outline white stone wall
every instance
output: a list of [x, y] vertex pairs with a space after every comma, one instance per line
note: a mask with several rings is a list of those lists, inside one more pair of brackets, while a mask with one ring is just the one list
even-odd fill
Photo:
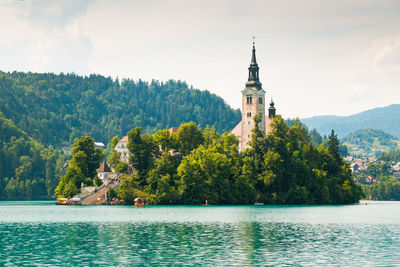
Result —
[[121, 161], [127, 162], [128, 164], [129, 160], [129, 151], [127, 147], [128, 142], [121, 142], [121, 141], [116, 145], [115, 149], [119, 154], [120, 152], [120, 157]]

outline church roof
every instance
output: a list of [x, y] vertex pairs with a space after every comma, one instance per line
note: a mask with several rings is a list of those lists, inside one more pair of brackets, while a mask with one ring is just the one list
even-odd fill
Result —
[[108, 166], [106, 162], [103, 162], [99, 168], [97, 170], [98, 174], [100, 172], [112, 172], [112, 171], [109, 166]]
[[[231, 134], [232, 134], [238, 137], [241, 137], [241, 129], [242, 121], [241, 121], [232, 129]], [[269, 133], [271, 129], [271, 125], [270, 124], [272, 123], [273, 119], [272, 119], [267, 116], [265, 116], [265, 124], [266, 134], [268, 134]]]
[[232, 129], [231, 134], [232, 134], [238, 137], [242, 136], [241, 135], [241, 125], [242, 121], [241, 121]]
[[250, 65], [257, 65], [256, 58], [256, 54], [255, 43], [253, 40], [253, 44], [252, 53], [251, 61]]

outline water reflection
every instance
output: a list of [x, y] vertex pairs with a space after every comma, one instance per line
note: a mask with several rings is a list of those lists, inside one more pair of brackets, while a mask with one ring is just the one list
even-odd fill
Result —
[[0, 202], [0, 265], [40, 265], [45, 264], [53, 266], [122, 265], [218, 265], [254, 266], [277, 265], [381, 265], [400, 266], [400, 254], [396, 253], [400, 245], [400, 229], [399, 225], [400, 205], [388, 204], [361, 206], [319, 206], [309, 207], [305, 206], [241, 207], [150, 207], [143, 209], [137, 209], [126, 207], [64, 207], [7, 203], [3, 206]]
[[400, 247], [398, 226], [367, 225], [361, 227], [354, 225], [324, 225], [246, 222], [234, 224], [216, 223], [143, 223], [118, 223], [114, 224], [94, 223], [63, 223], [59, 224], [41, 223], [26, 224], [22, 223], [0, 224], [0, 263], [21, 265], [25, 264], [78, 265], [96, 264], [101, 265], [139, 264], [147, 266], [160, 264], [175, 265], [239, 265], [243, 266], [268, 265], [300, 265], [315, 264], [346, 265], [399, 265], [400, 257], [395, 251]]

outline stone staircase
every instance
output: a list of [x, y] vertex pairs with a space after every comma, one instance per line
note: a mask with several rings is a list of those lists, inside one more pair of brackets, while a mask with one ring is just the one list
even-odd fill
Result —
[[110, 184], [109, 186], [101, 188], [101, 189], [94, 193], [84, 198], [81, 203], [83, 204], [81, 205], [96, 205], [97, 203], [97, 199], [100, 198], [104, 198], [105, 196], [105, 194], [111, 186]]

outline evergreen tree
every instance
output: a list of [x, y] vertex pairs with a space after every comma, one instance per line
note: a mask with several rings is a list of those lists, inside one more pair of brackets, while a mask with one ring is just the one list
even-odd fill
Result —
[[342, 162], [342, 160], [340, 154], [340, 143], [333, 129], [332, 128], [331, 133], [328, 138], [328, 149], [333, 158], [335, 159], [338, 164]]

